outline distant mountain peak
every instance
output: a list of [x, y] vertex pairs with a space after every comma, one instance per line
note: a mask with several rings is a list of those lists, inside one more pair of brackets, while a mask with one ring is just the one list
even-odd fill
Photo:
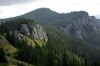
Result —
[[[42, 24], [45, 23], [47, 24], [48, 22], [52, 22], [50, 23], [55, 22], [59, 22], [63, 20], [64, 21], [66, 21], [68, 19], [74, 20], [81, 19], [86, 21], [89, 17], [89, 14], [85, 11], [75, 11], [68, 13], [58, 13], [54, 11], [50, 10], [52, 9], [46, 8], [41, 8], [37, 9], [28, 13], [27, 13], [21, 16], [23, 17], [33, 19], [37, 21]], [[58, 21], [58, 19], [59, 19], [59, 20]]]
[[44, 10], [42, 11], [46, 10], [50, 10], [53, 11], [51, 9], [47, 8], [39, 8], [33, 11], [42, 10], [40, 11]]
[[88, 12], [84, 11], [74, 11], [66, 14], [69, 16], [70, 16], [70, 15], [75, 18], [75, 17], [80, 18], [89, 18], [89, 16]]
[[25, 14], [29, 14], [29, 13], [33, 14], [34, 17], [34, 14], [39, 14], [43, 15], [48, 14], [59, 14], [57, 12], [50, 10], [52, 9], [46, 8], [39, 8], [37, 9], [32, 11], [28, 13]]

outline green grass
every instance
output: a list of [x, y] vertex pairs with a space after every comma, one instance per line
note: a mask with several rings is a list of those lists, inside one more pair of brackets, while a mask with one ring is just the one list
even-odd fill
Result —
[[12, 56], [13, 58], [13, 56], [17, 51], [17, 49], [8, 42], [4, 37], [0, 35], [1, 40], [0, 41], [0, 48], [4, 48], [3, 49], [6, 55]]

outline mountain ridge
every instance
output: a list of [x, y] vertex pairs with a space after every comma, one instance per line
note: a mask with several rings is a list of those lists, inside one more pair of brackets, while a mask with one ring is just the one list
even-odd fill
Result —
[[[3, 39], [0, 41], [1, 45], [0, 45], [2, 48], [1, 48], [0, 53], [2, 57], [1, 57], [4, 61], [1, 62], [6, 62], [6, 57], [4, 56], [7, 56], [11, 64], [14, 64], [18, 66], [21, 65], [21, 66], [25, 65], [30, 64], [37, 66], [100, 66], [100, 26], [100, 20], [97, 19], [93, 16], [89, 16], [89, 14], [87, 12], [83, 11], [77, 11], [65, 14], [63, 12], [62, 14], [58, 13], [55, 12], [49, 9], [41, 8], [26, 14], [18, 17], [5, 20], [1, 22], [0, 27], [0, 37]], [[8, 54], [4, 54], [8, 52], [7, 51], [3, 51], [2, 49], [3, 48], [9, 49], [14, 49], [14, 51], [12, 51], [12, 54], [8, 49], [9, 53]], [[9, 46], [8, 43], [9, 43], [11, 48], [8, 47], [7, 48], [4, 46], [2, 47], [2, 44]], [[13, 62], [11, 62], [11, 59], [13, 59]], [[38, 23], [34, 22], [37, 21]], [[42, 24], [43, 27], [41, 27]], [[39, 25], [40, 23], [41, 25]]]
[[[39, 8], [41, 9], [37, 9], [35, 10], [30, 12], [23, 15], [21, 16], [23, 17], [33, 19], [42, 24], [43, 21], [45, 23], [49, 21], [50, 22], [57, 22], [59, 18], [59, 20], [75, 19], [80, 18], [83, 16], [83, 15], [87, 17], [88, 16], [89, 16], [87, 12], [83, 11], [75, 11], [68, 13], [58, 13], [47, 8]], [[44, 15], [44, 13], [45, 13], [45, 14]], [[73, 15], [72, 16], [72, 14], [73, 14]], [[81, 14], [81, 15], [80, 16], [80, 14]], [[76, 16], [77, 15], [79, 16]]]
[[[67, 17], [69, 19], [69, 17], [71, 18], [75, 18], [71, 16], [68, 16], [68, 15], [74, 14], [73, 16], [75, 16], [75, 13], [78, 15], [79, 13], [83, 13], [83, 15], [86, 14], [88, 15], [88, 13], [86, 11], [73, 11], [73, 12], [69, 12], [69, 13], [58, 13], [48, 8], [39, 8], [39, 9], [34, 10], [22, 15], [18, 16], [17, 17], [24, 17], [25, 18], [33, 19], [36, 20], [37, 22], [40, 22], [40, 20], [42, 20], [41, 22], [43, 22], [44, 21], [46, 23], [48, 19], [50, 20], [51, 19], [51, 21], [56, 21], [56, 20], [52, 20], [52, 18], [55, 18], [55, 19], [62, 19], [62, 20], [66, 20]], [[7, 18], [8, 20], [11, 19], [11, 18]], [[1, 19], [1, 20], [5, 20], [5, 19]], [[12, 18], [13, 19], [13, 18], [16, 18], [16, 17], [14, 17]], [[81, 17], [81, 15], [79, 15]], [[38, 17], [40, 17], [38, 18]], [[56, 17], [58, 17], [56, 18]], [[77, 17], [78, 18], [78, 17]], [[39, 21], [38, 21], [39, 20]], [[45, 21], [46, 20], [46, 21]]]

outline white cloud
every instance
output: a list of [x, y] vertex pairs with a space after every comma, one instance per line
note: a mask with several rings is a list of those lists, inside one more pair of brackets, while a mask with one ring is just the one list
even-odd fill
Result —
[[25, 3], [33, 1], [39, 1], [37, 0], [0, 0], [0, 5], [3, 6], [16, 4]]
[[83, 10], [89, 12], [90, 15], [95, 15], [100, 14], [100, 8], [99, 10], [100, 4], [100, 0], [51, 0], [51, 2], [48, 0], [47, 4], [47, 8], [48, 7], [59, 12], [65, 12], [76, 11]]
[[[7, 18], [21, 15], [31, 11], [34, 9], [39, 8], [41, 5], [37, 5], [37, 3], [35, 3], [33, 5], [33, 1], [32, 3], [26, 4], [21, 4], [8, 6], [2, 6], [4, 7], [0, 6], [0, 19], [5, 18]], [[39, 4], [39, 1], [38, 3]]]

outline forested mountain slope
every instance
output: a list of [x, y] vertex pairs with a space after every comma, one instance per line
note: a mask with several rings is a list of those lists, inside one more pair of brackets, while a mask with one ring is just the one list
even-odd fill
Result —
[[[100, 20], [97, 19], [93, 16], [89, 16], [87, 12], [83, 11], [77, 11], [69, 13], [63, 13], [61, 14], [53, 11], [47, 8], [39, 8], [41, 9], [36, 9], [36, 10], [23, 15], [18, 17], [1, 20], [0, 31], [0, 36], [2, 39], [0, 42], [1, 43], [0, 48], [1, 48], [0, 52], [1, 52], [0, 58], [4, 60], [1, 61], [3, 63], [15, 65], [19, 66], [24, 66], [28, 64], [28, 66], [30, 65], [41, 66], [100, 66], [100, 40]], [[40, 24], [44, 27], [42, 27], [39, 25]], [[11, 51], [9, 50], [13, 49], [13, 51]], [[11, 60], [12, 58], [12, 61], [8, 61]], [[6, 49], [7, 51], [4, 50]], [[36, 21], [38, 22], [35, 22]], [[6, 46], [3, 46], [4, 45]]]
[[100, 20], [95, 18], [94, 16], [89, 16], [87, 12], [83, 11], [77, 11], [69, 13], [65, 14], [67, 13], [62, 13], [62, 14], [55, 12], [47, 8], [42, 8], [38, 9], [35, 9], [37, 10], [28, 13], [24, 15], [22, 15], [23, 17], [32, 19], [32, 18], [39, 22], [41, 24], [45, 24], [43, 25], [47, 24], [51, 24], [59, 26], [60, 29], [61, 27], [61, 31], [65, 32], [67, 34], [71, 34], [77, 37], [78, 38], [86, 40], [86, 41], [91, 43], [94, 44], [99, 45], [100, 43], [99, 41], [100, 37], [99, 35], [100, 31]]
[[[58, 27], [54, 25], [50, 26], [50, 25], [45, 26], [46, 34], [42, 27], [39, 27], [39, 28], [35, 26], [36, 22], [35, 24], [33, 20], [32, 21], [25, 19], [20, 18], [22, 19], [17, 18], [16, 20], [11, 20], [1, 24], [0, 29], [1, 33], [0, 38], [1, 36], [0, 44], [0, 49], [1, 54], [0, 58], [2, 59], [1, 61], [3, 66], [8, 65], [10, 66], [15, 65], [20, 66], [18, 65], [28, 66], [26, 65], [31, 66], [35, 65], [38, 66], [74, 66], [72, 65], [79, 66], [86, 66], [99, 65], [100, 53], [100, 51], [96, 48], [94, 47], [82, 40], [74, 37], [70, 35], [66, 35], [65, 33], [61, 32], [59, 28]], [[42, 38], [34, 36], [36, 33], [32, 35], [37, 29], [36, 28], [40, 31], [36, 31], [40, 34], [36, 34], [39, 35], [44, 36], [45, 33], [45, 39], [43, 36]], [[38, 32], [44, 33], [42, 35]], [[42, 32], [39, 30], [43, 30], [43, 32]], [[31, 31], [29, 31], [30, 29], [31, 27]], [[46, 35], [47, 32], [47, 37]], [[34, 28], [32, 28], [33, 26]], [[24, 29], [25, 27], [25, 31]]]
[[[6, 63], [5, 62], [9, 64], [10, 62], [13, 65], [23, 65], [27, 66], [27, 64], [28, 63], [31, 63], [33, 58], [30, 57], [33, 55], [33, 54], [31, 50], [37, 46], [41, 47], [47, 43], [48, 39], [45, 31], [44, 28], [43, 28], [38, 24], [32, 20], [21, 18], [15, 18], [17, 19], [12, 19], [5, 22], [4, 23], [2, 22], [0, 26], [0, 35], [1, 33], [0, 38], [1, 38], [0, 41], [0, 46], [1, 52], [2, 52], [0, 56], [1, 60], [0, 60], [2, 63]], [[3, 58], [4, 60], [4, 61], [2, 60]], [[28, 64], [28, 65], [32, 66], [29, 64]], [[24, 62], [28, 62], [26, 63]]]
[[[98, 55], [100, 51], [99, 46], [100, 48], [100, 40], [99, 42], [100, 38], [100, 20], [95, 18], [94, 16], [89, 16], [87, 12], [83, 11], [77, 11], [69, 13], [65, 14], [67, 13], [61, 13], [63, 14], [57, 13], [55, 13], [55, 12], [48, 9], [44, 9], [45, 8], [41, 9], [38, 9], [32, 12], [28, 13], [22, 16], [28, 18], [33, 18], [39, 22], [39, 23], [44, 25], [45, 27], [47, 24], [48, 29], [50, 28], [50, 29], [54, 26], [56, 26], [52, 29], [55, 31], [56, 29], [60, 32], [62, 32], [66, 34], [64, 35], [68, 35], [68, 36], [73, 38], [68, 48], [71, 48], [71, 50], [75, 53], [81, 56], [85, 56], [85, 58], [89, 58], [88, 59], [90, 58], [93, 59], [91, 58], [95, 57], [95, 61], [94, 62], [96, 61], [98, 64], [100, 61], [99, 62], [99, 57]], [[60, 36], [61, 35], [57, 35], [58, 36], [57, 38], [61, 39], [59, 40], [58, 41], [62, 40], [62, 38], [59, 38], [60, 37]], [[76, 42], [74, 45], [73, 41], [74, 42], [73, 40], [76, 39], [75, 42]], [[51, 13], [52, 11], [52, 15], [49, 16], [48, 14]], [[38, 14], [38, 16], [35, 15], [34, 12]], [[67, 44], [66, 42], [70, 40], [66, 40], [65, 43]], [[39, 18], [38, 18], [39, 16], [43, 16]], [[91, 56], [92, 57], [87, 57], [87, 56]], [[46, 11], [49, 13], [44, 12]], [[61, 45], [63, 43], [62, 41]], [[85, 47], [83, 46], [84, 44], [85, 46]], [[92, 65], [90, 63], [90, 66]], [[27, 15], [30, 14], [32, 15]], [[50, 27], [48, 27], [49, 25]], [[51, 32], [53, 32], [52, 30]], [[55, 44], [57, 44], [56, 42]], [[70, 47], [74, 47], [72, 48]], [[88, 61], [87, 59], [86, 61]], [[46, 14], [43, 14], [44, 13]], [[80, 42], [82, 43], [79, 43]], [[72, 42], [72, 45], [71, 44]], [[77, 45], [78, 44], [80, 45]], [[79, 47], [81, 48], [78, 48]], [[90, 49], [87, 49], [88, 48]], [[88, 51], [90, 52], [87, 52]], [[95, 54], [96, 53], [98, 54]], [[90, 62], [91, 63], [91, 60]]]

